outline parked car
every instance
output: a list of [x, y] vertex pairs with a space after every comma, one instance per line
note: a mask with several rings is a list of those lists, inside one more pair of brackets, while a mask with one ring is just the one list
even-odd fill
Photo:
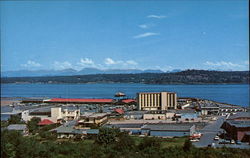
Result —
[[198, 142], [200, 140], [198, 139], [192, 139], [189, 141], [194, 142]]
[[215, 140], [219, 140], [219, 136], [215, 136], [214, 139]]

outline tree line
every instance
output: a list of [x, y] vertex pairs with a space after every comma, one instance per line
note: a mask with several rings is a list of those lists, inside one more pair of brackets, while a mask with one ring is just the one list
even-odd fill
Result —
[[195, 158], [199, 157], [210, 158], [246, 157], [250, 157], [250, 150], [242, 149], [236, 149], [222, 148], [218, 149], [208, 148], [195, 148], [187, 138], [183, 145], [179, 146], [164, 147], [162, 143], [164, 140], [160, 138], [153, 137], [149, 137], [141, 138], [139, 142], [136, 142], [135, 139], [126, 132], [121, 132], [117, 129], [107, 128], [100, 128], [100, 132], [97, 136], [89, 138], [76, 140], [58, 141], [49, 137], [45, 140], [41, 141], [42, 140], [37, 139], [37, 135], [27, 136], [22, 136], [20, 132], [14, 131], [1, 130], [1, 157], [6, 158], [76, 158], [143, 158], [147, 157], [154, 158], [182, 158], [186, 157], [191, 158]]
[[187, 70], [182, 72], [170, 73], [152, 73], [130, 74], [104, 74], [86, 75], [68, 76], [32, 77], [7, 77], [1, 78], [1, 83], [134, 83], [157, 84], [220, 84], [224, 83], [229, 84], [249, 84], [249, 71], [218, 71], [196, 70]]

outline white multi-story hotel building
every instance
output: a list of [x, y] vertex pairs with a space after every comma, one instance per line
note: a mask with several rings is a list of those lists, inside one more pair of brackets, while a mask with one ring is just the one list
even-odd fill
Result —
[[161, 110], [176, 109], [177, 107], [177, 94], [173, 92], [142, 92], [137, 94], [138, 109], [141, 110]]

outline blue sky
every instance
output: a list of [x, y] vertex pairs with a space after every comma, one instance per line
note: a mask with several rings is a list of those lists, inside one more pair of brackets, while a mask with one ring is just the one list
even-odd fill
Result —
[[118, 1], [65, 1], [46, 1], [42, 2], [28, 1], [13, 1], [11, 2], [1, 1], [1, 71], [26, 69], [30, 70], [49, 69], [62, 69], [71, 68], [79, 70], [86, 67], [94, 67], [104, 69], [113, 68], [126, 69], [130, 68], [147, 69], [160, 69], [165, 71], [175, 69], [208, 69], [231, 70], [248, 70], [249, 65], [248, 8], [248, 0], [234, 0], [170, 1]]

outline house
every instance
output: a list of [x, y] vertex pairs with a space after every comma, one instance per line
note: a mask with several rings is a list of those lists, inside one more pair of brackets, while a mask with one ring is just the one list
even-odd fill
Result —
[[57, 138], [73, 138], [75, 135], [74, 131], [75, 129], [71, 126], [61, 126], [52, 131], [56, 131], [57, 135]]
[[190, 136], [194, 134], [195, 132], [195, 125], [191, 124], [177, 124], [170, 123], [166, 124], [147, 124], [141, 127], [141, 133], [144, 135], [154, 136], [163, 137], [175, 137]]
[[26, 124], [12, 124], [8, 126], [7, 129], [8, 130], [20, 131], [22, 134], [28, 134], [28, 129]]
[[72, 126], [67, 126], [63, 125], [59, 127], [50, 131], [54, 132], [53, 131], [57, 133], [57, 138], [61, 139], [64, 138], [68, 139], [71, 138], [75, 138], [76, 136], [80, 136], [82, 138], [88, 135], [97, 135], [99, 133], [99, 129], [76, 129]]

